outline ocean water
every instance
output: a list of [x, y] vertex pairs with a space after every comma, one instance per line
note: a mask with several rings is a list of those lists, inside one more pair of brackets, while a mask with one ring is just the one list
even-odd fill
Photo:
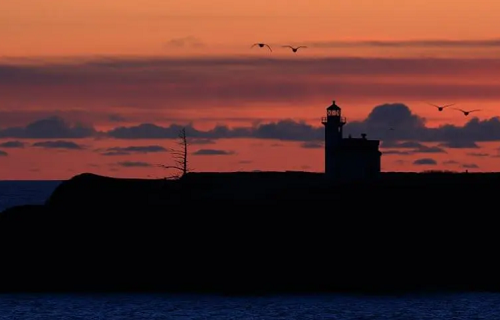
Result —
[[[384, 320], [401, 319], [408, 320], [417, 319], [442, 320], [449, 319], [466, 320], [475, 319], [496, 320], [500, 319], [500, 294], [490, 293], [467, 293], [420, 295], [373, 296], [328, 295], [306, 296], [228, 297], [204, 295], [120, 294], [87, 294], [83, 295], [73, 294], [5, 294], [0, 294], [0, 320], [35, 319], [41, 320], [66, 319], [80, 319], [84, 320], [99, 319], [113, 320], [146, 319], [219, 319], [223, 320], [232, 319], [285, 319], [290, 320], [321, 319], [344, 320]], [[0, 211], [11, 206], [26, 204], [42, 204], [61, 181], [0, 181]]]
[[19, 205], [30, 204], [43, 204], [53, 191], [62, 181], [0, 181], [0, 212], [10, 207]]
[[83, 319], [87, 320], [94, 319], [118, 320], [139, 319], [218, 319], [222, 320], [237, 319], [265, 319], [272, 320], [279, 319], [296, 320], [317, 319], [354, 320], [431, 319], [435, 320], [454, 319], [459, 320], [486, 319], [497, 320], [500, 316], [500, 294], [455, 294], [424, 296], [370, 297], [337, 295], [305, 296], [301, 297], [281, 296], [235, 298], [212, 296], [117, 294], [108, 295], [42, 294], [0, 295], [0, 319]]

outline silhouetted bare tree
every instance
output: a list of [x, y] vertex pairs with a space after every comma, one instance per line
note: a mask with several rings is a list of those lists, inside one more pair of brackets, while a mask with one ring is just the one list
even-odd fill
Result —
[[168, 149], [174, 160], [174, 163], [171, 165], [158, 165], [165, 169], [174, 169], [179, 173], [171, 176], [167, 178], [181, 178], [185, 175], [191, 170], [188, 163], [188, 141], [185, 128], [182, 128], [179, 133], [178, 141], [177, 142], [179, 146], [178, 148], [172, 148]]

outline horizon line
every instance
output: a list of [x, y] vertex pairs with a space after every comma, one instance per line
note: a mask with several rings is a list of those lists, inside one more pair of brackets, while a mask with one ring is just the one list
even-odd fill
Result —
[[[18, 181], [27, 182], [63, 182], [71, 179], [77, 176], [88, 174], [116, 179], [121, 179], [125, 180], [128, 179], [151, 180], [162, 180], [166, 178], [159, 178], [149, 177], [139, 178], [135, 176], [125, 177], [113, 177], [115, 176], [97, 174], [90, 171], [83, 171], [73, 175], [69, 178], [65, 179], [44, 179], [40, 180], [28, 179], [0, 179], [0, 182], [20, 182]], [[431, 169], [419, 171], [380, 171], [381, 174], [470, 174], [500, 174], [500, 171], [468, 171], [472, 169], [463, 168], [463, 171]], [[243, 171], [191, 171], [187, 174], [229, 174], [248, 173], [252, 174], [273, 173], [300, 173], [321, 174], [325, 173], [322, 171], [314, 171], [292, 170], [279, 171], [271, 170], [265, 170], [253, 169], [255, 170]]]

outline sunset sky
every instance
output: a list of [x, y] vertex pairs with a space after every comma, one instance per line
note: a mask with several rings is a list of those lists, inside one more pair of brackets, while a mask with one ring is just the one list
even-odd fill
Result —
[[[0, 3], [0, 179], [66, 179], [83, 171], [119, 177], [163, 177], [172, 174], [156, 165], [173, 163], [169, 148], [175, 147], [178, 129], [185, 125], [190, 139], [190, 164], [194, 171], [221, 171], [284, 170], [323, 171], [323, 128], [319, 120], [334, 99], [348, 120], [345, 132], [358, 136], [363, 131], [371, 138], [382, 140], [382, 171], [452, 170], [457, 171], [500, 171], [500, 48], [499, 1], [406, 0], [402, 1], [262, 0], [245, 1], [223, 0], [70, 0], [15, 0]], [[426, 102], [440, 105], [455, 103], [457, 108], [482, 110], [466, 116], [451, 107], [440, 112]], [[250, 46], [257, 42], [267, 42], [274, 50]], [[282, 45], [308, 46], [295, 53]]]

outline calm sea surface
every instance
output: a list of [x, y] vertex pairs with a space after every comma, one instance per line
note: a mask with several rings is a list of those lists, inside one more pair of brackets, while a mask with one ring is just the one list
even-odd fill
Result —
[[[435, 319], [483, 319], [500, 320], [500, 294], [480, 293], [461, 293], [456, 294], [385, 296], [377, 297], [337, 295], [304, 296], [300, 297], [288, 296], [278, 296], [235, 298], [212, 296], [182, 295], [145, 295], [137, 294], [87, 295], [65, 294], [0, 294], [0, 319], [16, 320], [21, 319], [83, 319], [87, 320], [94, 319], [120, 320], [137, 319], [235, 319], [321, 319], [348, 320]], [[25, 204], [42, 204], [61, 181], [0, 181], [0, 211], [11, 206]]]
[[400, 319], [500, 319], [500, 294], [475, 294], [458, 294], [427, 296], [376, 297], [324, 296], [285, 297], [281, 296], [237, 298], [209, 296], [157, 295], [142, 295], [138, 294], [124, 295], [46, 295], [42, 294], [32, 295], [0, 295], [0, 319], [107, 319], [111, 320], [142, 319], [273, 319], [322, 319], [351, 320], [379, 319], [383, 320]]
[[26, 204], [43, 204], [53, 191], [62, 181], [0, 181], [0, 212], [9, 207]]

